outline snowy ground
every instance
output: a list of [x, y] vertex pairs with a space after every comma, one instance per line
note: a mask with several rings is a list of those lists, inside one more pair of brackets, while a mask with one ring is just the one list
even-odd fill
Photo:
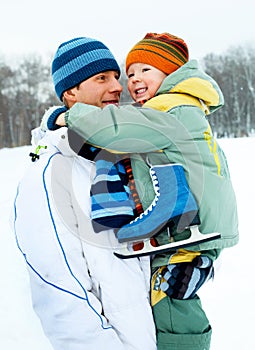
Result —
[[[227, 155], [238, 202], [240, 225], [240, 242], [236, 247], [226, 250], [221, 260], [214, 282], [210, 282], [201, 290], [200, 295], [205, 309], [213, 327], [213, 336], [211, 350], [224, 350], [255, 349], [255, 339], [253, 332], [255, 321], [255, 287], [253, 270], [254, 264], [253, 250], [255, 245], [255, 237], [252, 219], [254, 214], [255, 182], [255, 161], [252, 161], [255, 153], [255, 138], [247, 138], [243, 139], [222, 139], [220, 142]], [[29, 161], [29, 150], [27, 146], [14, 149], [0, 149], [0, 162], [1, 166], [0, 177], [0, 272], [1, 279], [0, 298], [0, 349], [7, 350], [53, 350], [43, 333], [40, 323], [32, 309], [28, 277], [23, 259], [16, 247], [14, 239], [9, 229], [8, 220], [17, 183]]]

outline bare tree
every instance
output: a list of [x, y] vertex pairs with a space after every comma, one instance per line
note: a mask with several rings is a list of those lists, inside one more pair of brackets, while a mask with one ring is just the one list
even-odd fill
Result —
[[255, 73], [253, 68], [255, 61], [255, 52], [253, 48], [249, 47], [237, 47], [229, 49], [224, 55], [217, 55], [211, 54], [206, 56], [203, 60], [206, 70], [211, 75], [212, 75], [219, 84], [223, 92], [225, 99], [225, 107], [218, 111], [216, 116], [212, 116], [211, 121], [220, 136], [233, 136], [237, 137], [246, 136], [255, 128], [255, 109], [254, 111], [255, 95], [254, 87], [255, 79]]

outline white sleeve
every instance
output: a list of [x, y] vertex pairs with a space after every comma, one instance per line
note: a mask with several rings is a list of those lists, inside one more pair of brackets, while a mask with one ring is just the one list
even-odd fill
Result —
[[[124, 347], [115, 331], [103, 315], [101, 302], [93, 292], [93, 285], [87, 267], [87, 263], [82, 251], [79, 239], [69, 230], [77, 230], [76, 218], [72, 208], [71, 198], [68, 192], [63, 188], [63, 198], [68, 215], [69, 225], [64, 225], [61, 216], [54, 204], [54, 197], [51, 190], [51, 183], [52, 179], [51, 168], [54, 160], [62, 156], [53, 154], [49, 157], [46, 153], [36, 162], [30, 168], [19, 185], [14, 205], [13, 227], [18, 247], [26, 260], [30, 277], [32, 299], [34, 308], [41, 321], [44, 332], [51, 342], [55, 350], [96, 350], [101, 349], [124, 350]], [[60, 172], [58, 176], [64, 176], [64, 172]]]

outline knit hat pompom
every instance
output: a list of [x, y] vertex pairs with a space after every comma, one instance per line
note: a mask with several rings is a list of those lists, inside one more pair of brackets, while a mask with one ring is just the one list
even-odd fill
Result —
[[62, 99], [63, 92], [74, 87], [83, 81], [99, 73], [106, 71], [117, 71], [120, 75], [120, 69], [118, 64], [110, 50], [101, 42], [91, 38], [83, 37], [79, 37], [63, 43], [58, 47], [52, 63], [52, 77], [56, 93], [60, 100]]
[[189, 57], [188, 48], [184, 40], [178, 37], [168, 33], [156, 34], [158, 33], [147, 33], [144, 38], [135, 45], [130, 51], [127, 56], [126, 61], [126, 73], [131, 64], [136, 63], [144, 63], [153, 66], [168, 75], [176, 70], [188, 61]]

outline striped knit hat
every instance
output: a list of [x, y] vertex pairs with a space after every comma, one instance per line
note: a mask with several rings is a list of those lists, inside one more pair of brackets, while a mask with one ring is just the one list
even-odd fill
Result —
[[162, 71], [168, 75], [176, 70], [188, 61], [189, 55], [187, 46], [183, 39], [175, 36], [168, 33], [159, 34], [155, 33], [147, 33], [145, 37], [134, 46], [128, 54], [126, 60], [126, 72], [130, 65], [134, 63], [143, 63], [148, 64]]
[[69, 41], [62, 43], [58, 48], [52, 63], [52, 75], [56, 93], [60, 100], [62, 99], [63, 92], [74, 87], [83, 81], [99, 73], [106, 71], [116, 71], [120, 73], [120, 69], [113, 55], [107, 47], [101, 42], [91, 38], [82, 37], [78, 38], [75, 38]]

